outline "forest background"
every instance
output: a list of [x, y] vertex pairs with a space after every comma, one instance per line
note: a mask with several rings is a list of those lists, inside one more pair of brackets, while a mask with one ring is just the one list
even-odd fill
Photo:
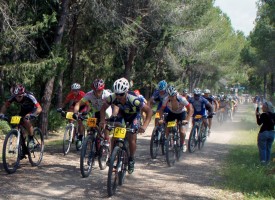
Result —
[[[59, 124], [57, 118], [56, 108], [60, 106], [72, 83], [77, 82], [81, 84], [84, 91], [90, 91], [93, 79], [100, 78], [105, 80], [107, 88], [112, 89], [113, 82], [120, 77], [125, 77], [134, 82], [133, 89], [139, 89], [146, 98], [150, 96], [159, 81], [164, 79], [171, 84], [175, 85], [179, 91], [187, 87], [191, 91], [196, 87], [210, 89], [214, 95], [223, 92], [228, 93], [238, 90], [239, 94], [246, 93], [253, 95], [260, 94], [274, 102], [275, 98], [275, 77], [275, 0], [261, 0], [257, 2], [258, 10], [255, 27], [247, 37], [240, 31], [235, 31], [232, 27], [229, 17], [218, 8], [214, 6], [214, 0], [145, 0], [141, 1], [133, 0], [45, 0], [41, 1], [31, 0], [1, 0], [0, 5], [0, 95], [2, 102], [10, 95], [10, 88], [17, 83], [23, 83], [27, 89], [33, 92], [42, 105], [43, 111], [40, 117], [40, 127], [46, 135]], [[15, 112], [17, 108], [13, 107], [10, 112]]]

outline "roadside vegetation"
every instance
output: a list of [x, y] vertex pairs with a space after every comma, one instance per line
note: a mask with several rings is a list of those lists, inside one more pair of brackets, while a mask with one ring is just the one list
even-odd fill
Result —
[[250, 199], [275, 199], [275, 188], [274, 190], [275, 182], [275, 145], [273, 145], [273, 155], [272, 153], [273, 162], [266, 166], [261, 166], [259, 161], [257, 143], [257, 136], [259, 129], [255, 121], [255, 117], [254, 112], [252, 109], [248, 110], [245, 116], [240, 123], [241, 130], [231, 143], [235, 145], [233, 147], [229, 152], [228, 156], [224, 165], [222, 173], [225, 181], [224, 186], [226, 189], [235, 191], [240, 192], [244, 194], [245, 198]]

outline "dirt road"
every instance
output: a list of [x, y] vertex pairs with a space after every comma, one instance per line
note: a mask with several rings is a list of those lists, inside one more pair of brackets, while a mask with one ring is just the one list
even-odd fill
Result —
[[108, 198], [106, 189], [107, 179], [107, 169], [100, 170], [97, 162], [91, 174], [88, 178], [82, 178], [80, 173], [79, 164], [79, 152], [76, 152], [73, 145], [72, 150], [66, 157], [61, 152], [61, 147], [58, 149], [50, 149], [46, 147], [44, 157], [41, 166], [32, 168], [26, 159], [21, 162], [21, 167], [13, 174], [7, 175], [2, 166], [2, 161], [0, 161], [0, 199], [9, 199], [13, 200], [20, 199], [97, 199], [182, 199], [243, 199], [242, 193], [232, 193], [232, 191], [226, 191], [221, 189], [220, 184], [222, 180], [218, 172], [227, 153], [232, 144], [229, 141], [237, 135], [239, 122], [247, 106], [242, 105], [239, 109], [233, 122], [228, 122], [222, 127], [214, 126], [210, 136], [207, 140], [204, 148], [200, 151], [198, 150], [194, 153], [184, 153], [181, 161], [176, 163], [174, 167], [168, 167], [164, 156], [160, 156], [154, 160], [150, 159], [149, 147], [150, 137], [153, 126], [151, 125], [143, 135], [139, 135], [138, 140], [138, 149], [136, 155], [135, 173], [126, 176], [125, 184], [121, 187], [119, 187], [115, 196]]

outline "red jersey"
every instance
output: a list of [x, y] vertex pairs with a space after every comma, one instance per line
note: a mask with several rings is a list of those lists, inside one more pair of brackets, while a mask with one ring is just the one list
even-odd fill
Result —
[[73, 106], [85, 96], [85, 92], [81, 91], [80, 90], [76, 96], [72, 91], [67, 95], [67, 96], [64, 103], [66, 103], [64, 104], [70, 103], [70, 106]]

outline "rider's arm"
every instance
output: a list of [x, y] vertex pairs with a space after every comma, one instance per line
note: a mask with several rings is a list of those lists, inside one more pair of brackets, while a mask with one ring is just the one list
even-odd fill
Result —
[[216, 107], [215, 111], [216, 113], [219, 108], [219, 104], [218, 101], [214, 99], [214, 102], [216, 106], [215, 109]]
[[147, 102], [147, 104], [151, 109], [154, 103], [154, 98], [151, 97]]
[[193, 106], [190, 102], [186, 107], [188, 115], [187, 114], [186, 121], [190, 121], [190, 119], [192, 116], [194, 112]]
[[0, 113], [3, 114], [6, 112], [7, 108], [6, 104], [4, 104], [1, 108], [1, 109]]
[[35, 112], [33, 114], [37, 116], [42, 112], [42, 108], [40, 104], [38, 104], [40, 103], [36, 104], [36, 108], [37, 108]]
[[149, 106], [145, 104], [142, 108], [142, 112], [143, 110], [146, 114], [146, 116], [145, 120], [143, 124], [143, 127], [145, 130], [148, 126], [151, 120], [153, 114], [152, 110]]

